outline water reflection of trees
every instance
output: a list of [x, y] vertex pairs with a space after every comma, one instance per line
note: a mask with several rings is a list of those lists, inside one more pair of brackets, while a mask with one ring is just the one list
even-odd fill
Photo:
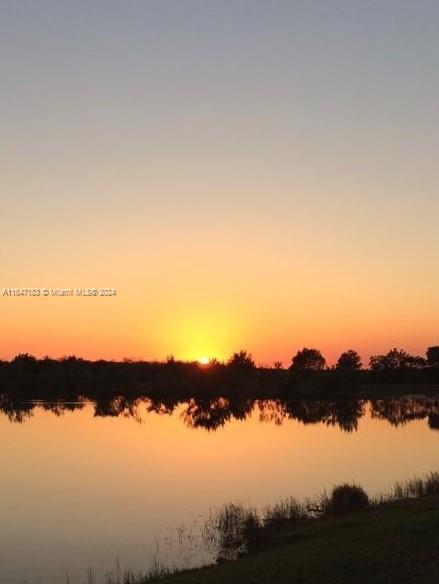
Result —
[[162, 400], [142, 397], [132, 398], [127, 398], [123, 396], [117, 396], [110, 399], [100, 399], [94, 401], [94, 417], [118, 417], [131, 418], [140, 423], [144, 421], [146, 413], [154, 413], [162, 415], [166, 414], [169, 415], [173, 413], [176, 407], [178, 402], [174, 400]]
[[241, 420], [245, 420], [250, 414], [254, 406], [254, 400], [248, 399], [231, 399], [221, 397], [212, 399], [190, 399], [185, 405], [181, 415], [185, 425], [191, 428], [203, 428], [207, 430], [215, 430], [224, 425], [232, 419]]
[[0, 411], [12, 422], [19, 423], [23, 423], [26, 419], [31, 417], [35, 404], [29, 403], [17, 403], [10, 397], [6, 394], [0, 394]]
[[372, 417], [386, 420], [395, 426], [403, 425], [412, 420], [421, 420], [427, 417], [430, 428], [437, 428], [439, 415], [439, 398], [413, 398], [407, 397], [399, 399], [385, 399], [373, 400], [371, 403], [371, 413]]
[[84, 396], [66, 400], [60, 399], [51, 401], [29, 402], [18, 401], [6, 394], [0, 394], [0, 410], [11, 422], [22, 423], [32, 416], [36, 407], [59, 416], [84, 408], [90, 402], [95, 417], [122, 417], [132, 419], [140, 423], [145, 422], [149, 414], [170, 415], [177, 413], [188, 428], [214, 431], [235, 420], [247, 420], [251, 415], [261, 422], [272, 423], [279, 426], [290, 420], [295, 420], [305, 424], [323, 424], [329, 426], [335, 426], [346, 432], [353, 432], [357, 430], [359, 421], [369, 408], [372, 418], [385, 420], [396, 427], [414, 420], [426, 419], [430, 428], [439, 430], [439, 398], [406, 397], [402, 398], [377, 399], [369, 402], [362, 399], [347, 399], [332, 401], [296, 399], [273, 399], [257, 400], [245, 397], [217, 397], [213, 398], [195, 397], [186, 399], [155, 397], [129, 397], [118, 395], [110, 398], [89, 400]]
[[338, 426], [342, 429], [350, 432], [357, 429], [359, 418], [364, 415], [366, 400], [346, 400], [334, 402], [311, 400], [266, 400], [256, 402], [259, 410], [259, 420], [267, 422], [273, 422], [277, 425], [281, 425], [286, 419], [290, 419], [297, 420], [305, 424], [311, 424], [322, 423], [327, 425]]

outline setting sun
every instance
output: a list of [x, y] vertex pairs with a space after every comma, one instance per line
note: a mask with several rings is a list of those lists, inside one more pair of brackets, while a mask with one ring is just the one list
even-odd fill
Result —
[[205, 366], [209, 365], [210, 361], [210, 358], [206, 356], [202, 356], [198, 358], [198, 363]]

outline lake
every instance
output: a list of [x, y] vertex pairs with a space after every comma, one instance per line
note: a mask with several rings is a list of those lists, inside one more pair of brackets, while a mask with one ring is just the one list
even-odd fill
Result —
[[213, 552], [205, 548], [199, 535], [211, 508], [236, 500], [261, 508], [288, 494], [301, 498], [319, 494], [323, 489], [344, 481], [357, 481], [372, 495], [385, 491], [396, 481], [438, 469], [439, 423], [439, 399], [414, 397], [372, 401], [353, 400], [337, 403], [297, 400], [229, 400], [221, 398], [184, 402], [118, 398], [110, 401], [44, 402], [15, 403], [6, 396], [0, 397], [0, 443], [2, 467], [0, 486], [0, 579], [2, 583], [81, 583], [87, 581], [87, 570], [92, 569], [98, 583], [115, 568], [148, 569], [153, 561], [184, 567], [213, 561]]

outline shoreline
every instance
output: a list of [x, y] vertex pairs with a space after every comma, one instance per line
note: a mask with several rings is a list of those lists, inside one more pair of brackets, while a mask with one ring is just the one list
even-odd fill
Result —
[[[171, 570], [156, 564], [149, 572], [137, 576], [131, 572], [108, 577], [104, 584], [142, 584], [165, 581], [174, 584], [285, 584], [298, 581], [302, 584], [393, 583], [407, 582], [436, 583], [439, 570], [439, 472], [395, 484], [387, 494], [372, 498], [357, 484], [336, 485], [329, 494], [325, 490], [319, 497], [301, 502], [289, 497], [265, 509], [262, 515], [252, 508], [237, 504], [224, 505], [218, 512], [212, 527], [219, 533], [217, 563], [208, 566], [183, 570]], [[236, 553], [235, 559], [225, 557], [234, 546]]]
[[259, 584], [299, 582], [303, 584], [380, 583], [395, 583], [404, 582], [431, 583], [436, 582], [439, 568], [438, 538], [439, 528], [439, 495], [429, 497], [391, 502], [370, 510], [353, 513], [342, 517], [332, 517], [294, 526], [286, 524], [271, 534], [267, 546], [235, 561], [166, 576], [161, 580], [175, 584], [230, 584]]

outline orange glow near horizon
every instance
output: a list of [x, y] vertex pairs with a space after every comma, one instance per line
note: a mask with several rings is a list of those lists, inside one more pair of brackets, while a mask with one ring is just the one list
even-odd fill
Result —
[[[366, 364], [370, 356], [397, 347], [422, 355], [428, 346], [439, 344], [439, 229], [436, 109], [439, 70], [433, 57], [439, 41], [431, 27], [437, 20], [438, 2], [425, 6], [379, 11], [361, 2], [345, 20], [326, 2], [259, 2], [256, 10], [243, 10], [239, 2], [198, 3], [197, 18], [182, 9], [181, 19], [169, 16], [172, 2], [138, 2], [132, 10], [103, 6], [91, 11], [85, 3], [42, 2], [40, 10], [22, 10], [18, 2], [7, 3], [2, 39], [9, 58], [2, 80], [4, 108], [2, 138], [7, 147], [1, 159], [1, 291], [3, 287], [109, 287], [118, 290], [115, 298], [11, 298], [0, 295], [0, 360], [24, 352], [55, 357], [73, 354], [87, 358], [165, 360], [168, 354], [191, 362], [206, 354], [224, 361], [235, 351], [248, 350], [258, 364], [290, 363], [292, 355], [305, 346], [319, 348], [331, 365], [345, 349], [356, 349]], [[23, 91], [23, 79], [29, 79], [29, 90]]]
[[[293, 291], [285, 280], [286, 293], [277, 291], [273, 297], [247, 294], [209, 302], [196, 298], [192, 300], [183, 298], [181, 305], [155, 290], [153, 301], [129, 289], [120, 288], [117, 298], [1, 298], [3, 336], [0, 347], [0, 359], [9, 359], [20, 353], [27, 352], [39, 357], [49, 356], [57, 358], [73, 354], [84, 358], [165, 360], [171, 353], [177, 360], [192, 361], [213, 357], [225, 362], [233, 352], [243, 349], [251, 353], [257, 364], [270, 366], [275, 361], [282, 361], [284, 366], [289, 366], [292, 356], [304, 346], [320, 348], [330, 365], [335, 362], [342, 351], [352, 348], [359, 352], [366, 366], [370, 355], [385, 352], [396, 346], [415, 354], [424, 354], [427, 347], [438, 343], [437, 334], [439, 323], [424, 306], [419, 306], [416, 314], [407, 314], [403, 301], [398, 303], [394, 300], [393, 310], [390, 314], [383, 300], [373, 306], [374, 319], [370, 318], [371, 298], [367, 293], [349, 298], [349, 290], [323, 291], [307, 299], [297, 291]], [[291, 292], [291, 307], [288, 306], [287, 292]], [[204, 285], [206, 295], [213, 291]]]

